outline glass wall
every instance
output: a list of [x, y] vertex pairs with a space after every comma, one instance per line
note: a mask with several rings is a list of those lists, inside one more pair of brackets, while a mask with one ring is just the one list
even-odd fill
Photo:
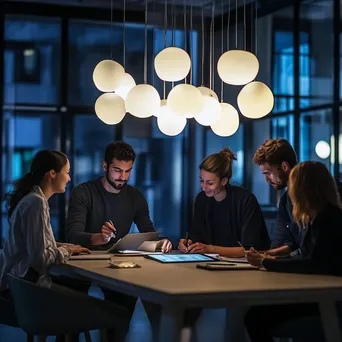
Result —
[[[60, 133], [59, 126], [59, 119], [57, 114], [36, 112], [21, 112], [5, 111], [3, 117], [4, 133], [2, 137], [4, 144], [4, 149], [2, 159], [3, 189], [5, 193], [11, 191], [14, 182], [30, 170], [30, 165], [32, 158], [36, 152], [42, 149], [60, 149], [59, 142]], [[53, 230], [57, 233], [59, 226], [59, 209], [57, 196], [53, 196], [50, 200], [50, 212]], [[2, 238], [6, 235], [8, 227], [5, 200], [2, 203]]]
[[55, 19], [38, 17], [18, 16], [7, 16], [5, 22], [5, 40], [4, 63], [4, 104], [29, 104], [52, 105], [58, 104], [59, 100], [60, 72], [60, 19]]

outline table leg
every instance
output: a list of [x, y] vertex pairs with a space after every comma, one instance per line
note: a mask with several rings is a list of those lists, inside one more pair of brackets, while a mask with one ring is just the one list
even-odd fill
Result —
[[326, 339], [326, 342], [331, 342], [342, 341], [342, 336], [339, 324], [338, 312], [337, 309], [336, 302], [333, 300], [327, 298], [319, 302], [319, 307], [322, 321], [325, 335]]
[[225, 337], [225, 341], [230, 342], [244, 342], [248, 341], [244, 324], [244, 318], [246, 313], [248, 309], [247, 307], [230, 307], [226, 309], [226, 318]]
[[181, 330], [183, 326], [184, 318], [184, 308], [180, 307], [171, 306], [163, 307], [162, 312], [159, 329], [159, 342], [180, 342]]

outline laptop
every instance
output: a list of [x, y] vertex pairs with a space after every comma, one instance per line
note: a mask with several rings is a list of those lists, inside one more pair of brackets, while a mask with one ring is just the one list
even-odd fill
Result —
[[143, 242], [156, 240], [160, 234], [157, 232], [148, 232], [146, 233], [134, 233], [125, 235], [124, 237], [120, 239], [115, 243], [108, 249], [103, 251], [92, 251], [91, 254], [86, 254], [74, 255], [70, 257], [70, 260], [109, 260], [113, 256], [109, 253], [114, 253], [121, 250], [127, 250], [136, 251], [140, 246]]

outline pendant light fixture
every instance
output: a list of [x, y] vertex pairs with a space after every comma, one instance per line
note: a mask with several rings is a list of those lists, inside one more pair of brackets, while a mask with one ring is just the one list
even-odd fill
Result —
[[[210, 126], [213, 132], [217, 135], [223, 137], [227, 137], [232, 135], [238, 130], [240, 121], [238, 111], [230, 104], [224, 102], [224, 84], [221, 79], [221, 102], [220, 104], [221, 110], [219, 118]], [[222, 0], [221, 29], [222, 27], [221, 36], [221, 55], [223, 52], [224, 47], [223, 12], [223, 0]], [[229, 0], [228, 7], [227, 33], [227, 49], [228, 51], [230, 46], [229, 42], [230, 16], [230, 0]]]
[[126, 110], [131, 114], [139, 118], [146, 118], [151, 116], [159, 110], [160, 106], [160, 98], [159, 94], [155, 88], [147, 83], [147, 0], [145, 0], [145, 36], [144, 59], [144, 84], [137, 85], [130, 90], [126, 98]]
[[[274, 97], [272, 92], [268, 86], [262, 82], [257, 81], [253, 81], [243, 87], [239, 94], [237, 98], [238, 106], [242, 114], [247, 118], [256, 119], [264, 117], [272, 111], [274, 104]], [[257, 55], [258, 26], [257, 17], [257, 3], [255, 3], [255, 54]]]
[[[210, 48], [209, 57], [210, 55], [209, 66], [210, 73], [209, 78], [209, 88], [202, 86], [198, 88], [202, 95], [204, 102], [204, 107], [199, 115], [195, 116], [195, 120], [200, 124], [204, 126], [208, 126], [212, 124], [217, 121], [221, 113], [221, 107], [218, 101], [218, 97], [213, 89], [214, 89], [214, 75], [213, 71], [214, 63], [213, 64], [214, 56], [214, 20], [215, 4], [215, 0], [214, 0], [212, 5], [212, 9], [210, 29]], [[203, 5], [202, 6], [202, 60], [204, 57], [204, 30], [203, 28], [204, 24]], [[203, 59], [202, 61], [202, 74], [203, 72]], [[202, 77], [203, 80], [203, 74]]]
[[243, 50], [238, 49], [238, 27], [237, 23], [238, 19], [238, 4], [237, 0], [236, 0], [235, 33], [235, 44], [236, 42], [235, 50], [229, 50], [222, 54], [218, 60], [217, 69], [219, 76], [225, 83], [233, 85], [243, 85], [248, 83], [255, 79], [258, 73], [259, 69], [259, 62], [255, 55], [250, 52], [246, 51], [246, 45]]

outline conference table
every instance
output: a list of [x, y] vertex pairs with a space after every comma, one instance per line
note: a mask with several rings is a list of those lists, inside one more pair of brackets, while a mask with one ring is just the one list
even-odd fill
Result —
[[[179, 342], [184, 316], [185, 309], [193, 307], [210, 308], [227, 308], [230, 313], [227, 318], [226, 341], [236, 342], [245, 340], [240, 329], [232, 329], [242, 323], [242, 313], [248, 307], [255, 305], [262, 305], [287, 303], [300, 303], [315, 302], [319, 304], [320, 311], [327, 342], [335, 342], [342, 341], [335, 301], [342, 301], [342, 277], [323, 275], [312, 275], [277, 273], [258, 270], [238, 270], [210, 271], [196, 268], [196, 263], [164, 264], [142, 257], [115, 257], [115, 261], [133, 261], [142, 267], [138, 268], [118, 269], [109, 267], [109, 260], [71, 260], [66, 264], [62, 266], [63, 273], [73, 277], [83, 276], [99, 285], [129, 295], [135, 296], [162, 306], [162, 311], [159, 332], [159, 341], [164, 342]], [[233, 318], [235, 323], [231, 324]], [[238, 316], [240, 321], [236, 321]]]

